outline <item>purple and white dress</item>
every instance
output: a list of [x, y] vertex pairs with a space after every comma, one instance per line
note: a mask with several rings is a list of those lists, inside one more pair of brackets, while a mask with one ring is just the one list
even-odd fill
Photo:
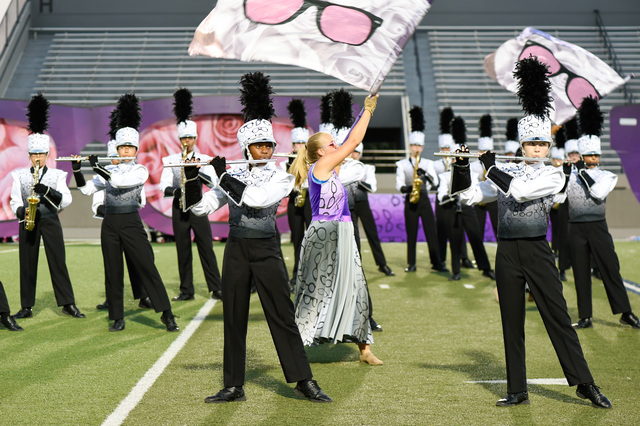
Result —
[[308, 174], [309, 194], [312, 211], [312, 221], [306, 232], [301, 248], [296, 288], [295, 317], [303, 342], [307, 346], [314, 346], [324, 342], [335, 343], [347, 342], [362, 343], [373, 343], [369, 317], [368, 288], [354, 236], [354, 232], [349, 211], [346, 191], [335, 171], [327, 181], [318, 181], [313, 175], [313, 165]]

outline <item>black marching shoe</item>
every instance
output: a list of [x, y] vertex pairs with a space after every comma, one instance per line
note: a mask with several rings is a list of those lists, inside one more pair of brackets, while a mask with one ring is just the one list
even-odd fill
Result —
[[205, 398], [205, 403], [223, 403], [235, 401], [246, 401], [246, 396], [242, 386], [237, 387], [226, 387], [214, 395], [209, 397]]
[[482, 275], [489, 278], [495, 281], [496, 279], [495, 273], [493, 270], [489, 269], [484, 269]]
[[96, 305], [96, 309], [101, 310], [107, 310], [108, 308], [108, 301], [105, 300], [104, 303]]
[[474, 269], [476, 266], [473, 262], [468, 259], [462, 259], [461, 262], [461, 267], [463, 268]]
[[211, 298], [213, 299], [222, 300], [222, 292], [219, 290], [213, 290], [212, 293]]
[[10, 331], [23, 331], [23, 328], [18, 325], [15, 320], [11, 315], [5, 315], [7, 316], [2, 315], [1, 321], [2, 325]]
[[19, 311], [12, 316], [15, 318], [20, 319], [25, 318], [29, 318], [33, 316], [32, 309], [29, 307], [24, 307]]
[[383, 331], [383, 330], [382, 326], [377, 323], [373, 317], [369, 317], [369, 320], [372, 331], [379, 331], [379, 332]]
[[412, 265], [408, 265], [404, 270], [406, 272], [416, 272], [417, 269], [415, 264], [410, 264]]
[[391, 269], [386, 265], [385, 265], [378, 267], [378, 271], [383, 273], [387, 276], [395, 276], [395, 275]]
[[119, 320], [115, 320], [113, 324], [109, 327], [109, 331], [112, 332], [116, 332], [121, 331], [125, 329], [125, 323], [123, 319], [117, 319]]
[[530, 402], [528, 396], [528, 392], [524, 391], [526, 392], [509, 393], [506, 398], [500, 399], [496, 402], [496, 406], [504, 407], [508, 407], [515, 406], [521, 404], [529, 404]]
[[625, 324], [627, 324], [634, 328], [639, 329], [640, 329], [640, 321], [636, 315], [632, 312], [626, 312], [628, 313], [623, 313], [620, 319], [620, 323]]
[[295, 394], [301, 397], [307, 398], [312, 402], [324, 403], [333, 401], [329, 396], [322, 391], [316, 381], [311, 379], [309, 379], [298, 382], [294, 390]]
[[592, 320], [591, 318], [583, 318], [585, 319], [581, 319], [576, 323], [572, 324], [573, 329], [580, 329], [591, 328], [593, 327]]
[[138, 306], [143, 309], [153, 309], [153, 306], [148, 296], [144, 298], [140, 299]]
[[439, 265], [434, 265], [430, 268], [433, 270], [439, 272], [443, 272], [448, 273], [449, 271], [449, 270], [443, 263]]
[[447, 279], [450, 281], [459, 281], [461, 278], [461, 274], [459, 273], [454, 273]]
[[175, 316], [173, 315], [168, 315], [163, 313], [161, 317], [161, 322], [165, 325], [168, 332], [174, 332], [179, 331], [179, 328], [175, 320]]
[[612, 404], [609, 400], [599, 389], [593, 382], [588, 384], [581, 384], [577, 386], [576, 393], [577, 396], [583, 399], [589, 399], [594, 407], [603, 408], [609, 409], [612, 408]]
[[62, 309], [62, 313], [66, 315], [69, 315], [75, 318], [86, 318], [86, 315], [81, 312], [76, 306], [75, 304], [67, 304], [69, 305], [65, 305]]
[[195, 296], [182, 293], [179, 294], [179, 295], [172, 298], [172, 301], [182, 301], [193, 300]]

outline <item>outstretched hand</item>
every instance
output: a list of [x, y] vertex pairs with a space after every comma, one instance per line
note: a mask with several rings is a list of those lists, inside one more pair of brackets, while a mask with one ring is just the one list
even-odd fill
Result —
[[373, 112], [375, 111], [377, 104], [378, 94], [374, 94], [376, 95], [371, 95], [365, 98], [364, 103], [364, 108], [365, 110], [370, 112], [371, 116], [373, 116]]

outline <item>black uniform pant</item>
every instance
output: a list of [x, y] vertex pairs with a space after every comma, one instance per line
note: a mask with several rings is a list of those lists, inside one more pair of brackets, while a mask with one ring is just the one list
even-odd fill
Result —
[[200, 260], [203, 270], [208, 289], [208, 291], [221, 291], [221, 279], [219, 270], [213, 248], [212, 233], [208, 217], [206, 216], [197, 216], [189, 212], [183, 212], [174, 205], [172, 209], [172, 223], [177, 252], [179, 274], [180, 276], [180, 293], [193, 296], [195, 292], [193, 281], [193, 263], [191, 232], [193, 230]]
[[4, 288], [2, 282], [0, 282], [0, 313], [6, 313], [6, 314], [10, 313], [10, 309]]
[[101, 243], [104, 263], [107, 300], [110, 320], [116, 320], [124, 318], [123, 293], [124, 286], [123, 281], [124, 272], [123, 251], [134, 262], [139, 273], [142, 285], [147, 293], [156, 312], [163, 312], [171, 308], [169, 299], [165, 288], [154, 262], [154, 254], [145, 232], [138, 211], [132, 213], [120, 214], [106, 214], [102, 224], [101, 233]]
[[36, 218], [35, 226], [32, 231], [27, 231], [21, 223], [19, 227], [19, 249], [21, 308], [34, 307], [37, 277], [37, 270], [41, 238], [44, 242], [44, 247], [56, 301], [58, 306], [62, 306], [75, 303], [74, 294], [67, 267], [63, 234], [58, 215]]
[[562, 284], [559, 279], [552, 252], [545, 236], [533, 239], [500, 240], [497, 247], [496, 260], [496, 280], [499, 298], [506, 358], [507, 376], [507, 393], [514, 393], [527, 391], [525, 355], [525, 283], [527, 283], [535, 301], [564, 373], [570, 386], [594, 382], [582, 351], [578, 336], [572, 326], [567, 310], [567, 305], [562, 292]]
[[497, 232], [498, 214], [497, 201], [484, 204], [478, 204], [472, 207], [476, 213], [483, 240], [484, 242], [484, 235], [486, 224], [487, 211], [489, 214], [489, 216], [494, 233], [497, 239]]
[[224, 329], [224, 386], [242, 386], [245, 380], [246, 358], [246, 341], [249, 313], [251, 282], [255, 284], [286, 381], [290, 383], [312, 378], [312, 373], [294, 316], [294, 307], [290, 297], [287, 273], [284, 267], [276, 237], [261, 239], [247, 239], [230, 236], [227, 241], [224, 254], [222, 276], [222, 290]]
[[592, 255], [601, 274], [613, 315], [632, 311], [629, 300], [620, 272], [620, 266], [613, 241], [608, 229], [606, 220], [594, 222], [570, 223], [569, 228], [570, 254], [577, 294], [579, 318], [592, 318], [592, 286], [590, 266], [590, 255]]
[[427, 241], [431, 264], [435, 267], [442, 265], [438, 243], [438, 237], [436, 229], [434, 213], [431, 204], [430, 200], [426, 191], [421, 191], [418, 203], [414, 204], [409, 202], [409, 194], [407, 194], [405, 201], [404, 215], [407, 238], [407, 263], [410, 265], [416, 265], [416, 251], [418, 228], [419, 220], [421, 219], [424, 232]]
[[[436, 203], [435, 211], [436, 215], [436, 224], [438, 239], [438, 247], [441, 260], [444, 265], [446, 263], [447, 253], [447, 242], [451, 233], [448, 227], [449, 220], [445, 217], [447, 213], [444, 209], [445, 207], [439, 203]], [[466, 241], [463, 239], [459, 247], [460, 259], [468, 259], [468, 255]]]
[[[148, 297], [148, 296], [141, 282], [142, 280], [135, 264], [131, 258], [125, 253], [125, 260], [131, 285], [133, 295], [134, 299], [143, 299]], [[106, 287], [106, 280], [105, 282], [105, 289]]]
[[552, 229], [552, 249], [557, 252], [558, 262], [558, 269], [563, 272], [571, 266], [568, 230], [568, 203], [566, 202], [559, 205], [557, 209], [552, 209], [550, 212], [550, 217]]
[[483, 238], [479, 226], [474, 208], [467, 206], [462, 206], [459, 212], [455, 203], [451, 202], [442, 206], [450, 243], [451, 257], [452, 273], [460, 273], [460, 267], [461, 253], [460, 249], [461, 245], [466, 245], [465, 235], [465, 231], [474, 254], [478, 269], [483, 270], [487, 270], [491, 269], [490, 263], [483, 242]]
[[295, 202], [295, 197], [299, 193], [295, 192], [290, 195], [287, 207], [288, 222], [291, 235], [291, 240], [294, 250], [294, 266], [292, 276], [295, 278], [297, 274], [301, 247], [302, 242], [307, 228], [311, 222], [312, 215], [308, 191], [303, 207], [296, 207]]
[[362, 259], [361, 248], [361, 244], [359, 232], [358, 219], [361, 221], [364, 231], [373, 254], [376, 265], [381, 266], [385, 266], [387, 263], [381, 245], [376, 224], [368, 199], [361, 201], [355, 201], [354, 208], [350, 210], [351, 215], [354, 226], [354, 231], [356, 243]]

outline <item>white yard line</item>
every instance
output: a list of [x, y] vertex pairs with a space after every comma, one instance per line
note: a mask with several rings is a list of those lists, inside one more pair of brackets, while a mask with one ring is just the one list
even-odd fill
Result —
[[132, 410], [136, 407], [143, 397], [174, 358], [185, 345], [216, 304], [217, 300], [209, 298], [193, 319], [158, 360], [145, 374], [133, 388], [127, 397], [121, 401], [118, 406], [103, 423], [103, 425], [113, 426], [122, 424]]
[[[527, 384], [546, 385], [568, 385], [568, 381], [564, 378], [542, 378], [540, 379], [527, 379]], [[505, 380], [483, 380], [479, 381], [467, 381], [464, 383], [470, 383], [474, 384], [478, 383], [499, 384], [505, 384], [508, 382]]]

